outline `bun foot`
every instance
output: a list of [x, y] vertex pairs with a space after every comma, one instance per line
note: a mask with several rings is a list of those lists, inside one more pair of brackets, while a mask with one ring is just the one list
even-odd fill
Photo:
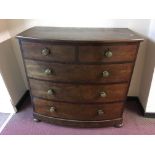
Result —
[[32, 120], [35, 122], [40, 122], [40, 120], [35, 118]]
[[123, 123], [118, 123], [114, 125], [114, 127], [119, 128], [123, 127]]

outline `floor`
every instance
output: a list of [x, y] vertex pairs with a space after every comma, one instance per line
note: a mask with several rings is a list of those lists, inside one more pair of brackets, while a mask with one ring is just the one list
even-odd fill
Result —
[[0, 132], [3, 128], [3, 127], [8, 119], [10, 115], [9, 113], [1, 113], [0, 111]]
[[2, 126], [9, 116], [11, 114], [7, 113], [0, 113], [0, 128]]
[[104, 128], [75, 128], [59, 126], [46, 123], [42, 122], [36, 123], [38, 122], [33, 122], [32, 110], [32, 106], [30, 103], [30, 98], [27, 98], [25, 101], [23, 106], [20, 111], [13, 116], [0, 134], [3, 135], [141, 135], [145, 134], [146, 135], [150, 135], [155, 134], [155, 118], [147, 118], [143, 117], [137, 102], [130, 101], [126, 103], [126, 106], [124, 114], [124, 126], [121, 128], [108, 127]]

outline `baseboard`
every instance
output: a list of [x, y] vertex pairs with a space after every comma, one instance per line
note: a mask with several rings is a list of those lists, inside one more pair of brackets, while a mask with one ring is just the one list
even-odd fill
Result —
[[135, 101], [138, 105], [140, 110], [144, 117], [149, 118], [155, 118], [155, 113], [151, 113], [145, 112], [145, 111], [138, 97], [136, 96], [128, 96], [127, 99], [127, 101]]
[[29, 90], [27, 90], [23, 95], [16, 105], [17, 113], [19, 111], [27, 97], [31, 96], [30, 95]]
[[[151, 118], [155, 118], [155, 113], [149, 113], [145, 112], [145, 111], [138, 97], [136, 96], [128, 96], [127, 98], [127, 102], [133, 101], [137, 103], [141, 112], [144, 117]], [[16, 106], [17, 110], [18, 111], [19, 111], [23, 104], [26, 98], [30, 96], [29, 90], [27, 90], [24, 94], [19, 101]]]
[[140, 103], [139, 98], [136, 96], [127, 96], [127, 101], [135, 101]]
[[144, 117], [151, 118], [155, 118], [155, 113], [151, 113], [145, 112], [144, 115]]
[[138, 97], [136, 96], [128, 96], [127, 98], [127, 102], [132, 102], [133, 101], [137, 103], [139, 109], [143, 116], [145, 116], [145, 112], [143, 107]]

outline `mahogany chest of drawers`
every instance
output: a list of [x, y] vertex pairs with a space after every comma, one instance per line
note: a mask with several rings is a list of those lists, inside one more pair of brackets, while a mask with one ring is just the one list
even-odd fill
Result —
[[19, 40], [26, 71], [28, 81], [31, 95], [31, 99], [33, 106], [33, 115], [35, 121], [40, 120], [60, 125], [64, 125], [82, 127], [95, 127], [112, 126], [121, 127], [123, 124], [123, 111], [134, 66], [140, 42], [144, 40], [132, 31], [126, 28], [72, 28], [40, 27], [34, 27], [23, 32], [17, 36]]

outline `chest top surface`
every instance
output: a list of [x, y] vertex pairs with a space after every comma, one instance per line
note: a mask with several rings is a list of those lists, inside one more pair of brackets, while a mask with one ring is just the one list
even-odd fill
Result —
[[99, 42], [103, 43], [110, 42], [138, 42], [143, 41], [142, 37], [137, 34], [131, 30], [127, 28], [77, 28], [51, 27], [33, 27], [17, 35], [17, 38], [22, 39], [40, 40], [51, 41], [65, 42], [69, 41], [74, 42]]

